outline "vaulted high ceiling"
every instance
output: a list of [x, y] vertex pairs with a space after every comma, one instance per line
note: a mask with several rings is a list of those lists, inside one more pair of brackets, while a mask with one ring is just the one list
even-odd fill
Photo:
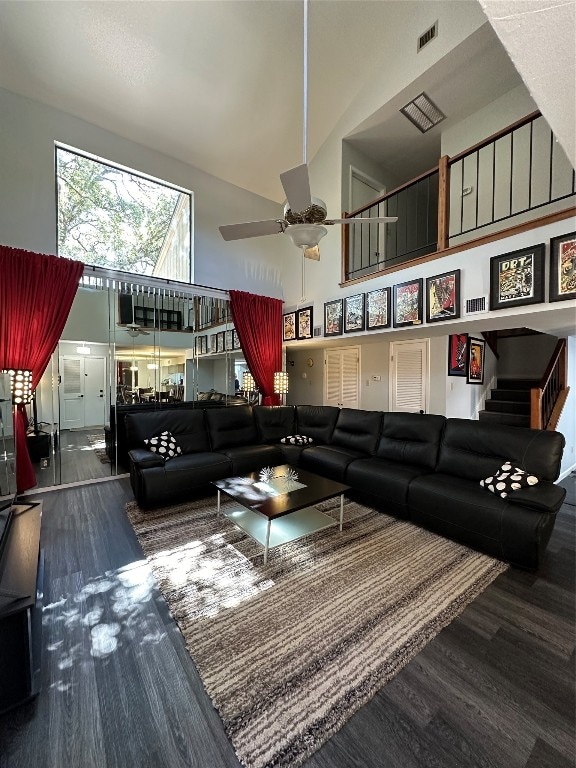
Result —
[[[283, 199], [278, 174], [302, 162], [303, 38], [303, 5], [301, 0], [206, 0], [131, 2], [33, 0], [14, 2], [0, 3], [0, 87], [40, 101], [185, 162], [232, 183], [279, 202]], [[403, 39], [407, 28], [414, 29], [424, 6], [434, 7], [435, 1], [351, 0], [311, 0], [309, 8], [309, 160], [313, 156], [370, 77], [384, 66], [394, 73], [395, 60], [390, 54], [398, 45], [416, 46], [415, 38]], [[494, 32], [487, 26], [477, 51], [471, 50], [466, 67], [446, 61], [433, 82], [419, 82], [439, 97], [450, 120], [461, 119], [521, 82]], [[351, 139], [398, 175], [409, 176], [427, 166], [427, 157], [438, 157], [440, 131], [436, 129], [424, 138], [387, 104]], [[484, 20], [477, 0], [462, 0], [471, 12]]]

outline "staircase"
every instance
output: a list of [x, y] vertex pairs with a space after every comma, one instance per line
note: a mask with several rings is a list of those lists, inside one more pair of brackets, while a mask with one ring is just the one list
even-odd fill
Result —
[[539, 381], [525, 379], [497, 378], [497, 388], [492, 390], [489, 398], [485, 402], [485, 410], [479, 411], [479, 420], [496, 422], [505, 425], [525, 427], [530, 427], [531, 388], [539, 386]]

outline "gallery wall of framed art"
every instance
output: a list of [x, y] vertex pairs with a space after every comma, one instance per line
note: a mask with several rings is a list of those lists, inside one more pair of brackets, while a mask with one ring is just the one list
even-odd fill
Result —
[[[324, 336], [328, 337], [357, 332], [369, 332], [391, 328], [400, 328], [458, 320], [462, 315], [462, 270], [457, 268], [422, 278], [418, 278], [324, 302]], [[548, 301], [553, 302], [576, 299], [576, 231], [550, 238], [548, 266], [546, 263], [546, 243], [541, 243], [493, 256], [489, 260], [489, 310], [493, 311], [545, 302], [546, 265], [548, 268]], [[283, 314], [283, 342], [313, 338], [313, 306]], [[466, 365], [455, 365], [455, 348], [451, 347], [449, 353], [449, 375], [466, 376]], [[463, 334], [450, 334], [449, 343], [461, 346]], [[481, 288], [476, 275], [477, 288], [468, 284], [468, 292], [477, 297]]]

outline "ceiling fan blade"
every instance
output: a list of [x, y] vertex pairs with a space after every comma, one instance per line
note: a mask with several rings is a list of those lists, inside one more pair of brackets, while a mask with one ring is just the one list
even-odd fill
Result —
[[292, 169], [280, 174], [280, 178], [289, 206], [292, 211], [297, 213], [302, 212], [309, 208], [312, 204], [309, 180], [308, 166], [305, 163]]
[[398, 221], [398, 217], [365, 217], [367, 218], [362, 218], [330, 219], [323, 222], [325, 224], [336, 224], [340, 223], [345, 224], [354, 224], [377, 223], [393, 223]]
[[319, 247], [320, 246], [316, 245], [311, 247], [303, 249], [303, 254], [305, 258], [307, 258], [319, 261], [320, 259], [320, 254]]
[[222, 236], [225, 241], [235, 240], [281, 233], [283, 230], [282, 223], [277, 220], [262, 221], [220, 226], [219, 229]]

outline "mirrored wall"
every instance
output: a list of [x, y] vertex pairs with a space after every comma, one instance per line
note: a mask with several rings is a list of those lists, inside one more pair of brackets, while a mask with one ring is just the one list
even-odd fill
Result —
[[77, 294], [59, 344], [35, 394], [35, 400], [29, 408], [30, 425], [27, 440], [40, 488], [113, 476], [129, 472], [124, 424], [128, 412], [197, 407], [227, 407], [253, 401], [255, 394], [241, 391], [242, 375], [247, 368], [231, 318], [227, 293], [220, 291], [177, 290], [158, 281], [147, 284], [91, 276]]
[[[15, 445], [13, 427], [13, 417], [9, 374], [0, 372], [0, 515], [5, 502], [12, 500], [16, 492], [15, 461]], [[2, 532], [1, 518], [0, 520], [0, 536]]]

